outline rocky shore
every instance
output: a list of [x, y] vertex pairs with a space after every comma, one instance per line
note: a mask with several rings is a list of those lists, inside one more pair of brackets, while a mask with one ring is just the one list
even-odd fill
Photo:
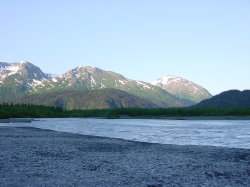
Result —
[[174, 186], [250, 186], [250, 149], [238, 149], [204, 146], [194, 146], [168, 145], [145, 143], [108, 138], [79, 135], [75, 134], [58, 132], [27, 127], [14, 127], [0, 126], [0, 186], [110, 186], [140, 186], [151, 187]]

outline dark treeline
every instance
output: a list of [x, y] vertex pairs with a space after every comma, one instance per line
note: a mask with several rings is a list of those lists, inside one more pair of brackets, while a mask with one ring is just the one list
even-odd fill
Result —
[[160, 108], [154, 109], [132, 108], [117, 108], [109, 109], [75, 110], [64, 110], [58, 107], [54, 107], [31, 105], [23, 105], [25, 104], [18, 105], [14, 105], [2, 104], [0, 107], [0, 118], [40, 118], [75, 117], [95, 117], [118, 118], [122, 117], [149, 118], [174, 117], [181, 117], [204, 116], [250, 116], [250, 107], [244, 108], [233, 108], [211, 107], [197, 107], [175, 108]]
[[163, 117], [182, 117], [203, 116], [250, 116], [250, 107], [246, 108], [232, 108], [210, 107], [187, 107], [185, 108], [160, 108], [154, 109], [132, 108], [125, 108], [107, 109], [85, 110], [76, 110], [70, 111], [73, 116], [80, 117], [105, 117], [112, 118], [127, 117], [125, 116], [132, 117], [146, 118]]
[[63, 108], [55, 107], [51, 107], [34, 105], [16, 104], [18, 105], [8, 104], [1, 104], [0, 107], [0, 118], [40, 118], [67, 117], [67, 112], [62, 109]]

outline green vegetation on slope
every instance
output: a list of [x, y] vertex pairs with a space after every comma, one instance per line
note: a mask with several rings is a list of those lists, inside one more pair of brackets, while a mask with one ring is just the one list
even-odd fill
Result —
[[222, 93], [212, 97], [212, 98], [205, 100], [202, 101], [198, 104], [196, 106], [215, 107], [250, 107], [250, 90], [238, 91], [240, 90], [231, 90], [223, 92]]
[[107, 89], [93, 90], [85, 90], [57, 92], [32, 95], [17, 99], [9, 102], [15, 104], [26, 104], [41, 105], [50, 106], [61, 107], [68, 110], [77, 109], [92, 109], [115, 108], [134, 108], [138, 107], [143, 108], [155, 108], [159, 107], [159, 106], [150, 101], [125, 92], [121, 90], [116, 89], [106, 88]]
[[24, 87], [20, 85], [14, 86], [10, 85], [12, 84], [7, 84], [9, 85], [0, 86], [0, 102], [7, 101], [9, 100], [18, 98], [24, 96], [24, 91], [23, 93]]

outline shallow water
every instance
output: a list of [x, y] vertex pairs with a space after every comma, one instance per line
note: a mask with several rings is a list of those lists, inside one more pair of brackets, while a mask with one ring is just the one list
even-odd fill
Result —
[[31, 123], [14, 123], [8, 125], [23, 126], [28, 126], [58, 131], [76, 133], [86, 135], [101, 136], [105, 137], [120, 138], [128, 140], [132, 140], [145, 142], [167, 144], [192, 145], [205, 145], [220, 146], [250, 149], [250, 120], [161, 120], [139, 119], [111, 119], [67, 118], [63, 119], [40, 119]]

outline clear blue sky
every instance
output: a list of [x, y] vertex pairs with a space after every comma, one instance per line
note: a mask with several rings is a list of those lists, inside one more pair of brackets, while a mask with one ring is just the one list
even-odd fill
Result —
[[44, 71], [50, 73], [62, 74], [68, 70], [80, 65], [96, 66], [106, 70], [111, 70], [121, 74], [128, 78], [149, 82], [168, 74], [183, 77], [199, 84], [208, 89], [213, 95], [222, 91], [232, 89], [250, 89], [250, 0], [112, 0], [64, 0], [43, 0], [39, 1], [29, 0], [0, 0], [0, 61], [7, 62], [26, 60], [38, 66]]

